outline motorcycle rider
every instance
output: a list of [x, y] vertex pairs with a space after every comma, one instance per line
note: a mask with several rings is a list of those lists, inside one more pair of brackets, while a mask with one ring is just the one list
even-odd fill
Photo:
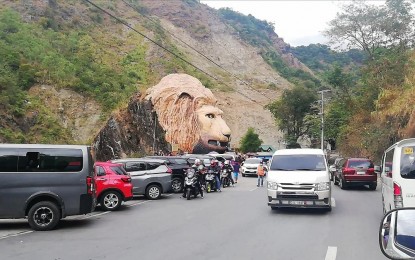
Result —
[[217, 160], [213, 159], [212, 159], [209, 168], [208, 166], [208, 170], [212, 170], [213, 171], [215, 175], [216, 185], [216, 190], [220, 192], [221, 192], [221, 188], [220, 190], [221, 185], [220, 178], [221, 168], [218, 164]]
[[232, 177], [232, 174], [234, 170], [229, 160], [225, 160], [222, 170], [226, 170], [229, 174], [228, 173], [228, 178], [229, 178], [232, 184], [233, 187], [234, 185], [234, 181]]
[[[203, 165], [202, 164], [200, 159], [195, 159], [195, 161], [193, 165], [191, 167], [194, 171], [196, 175], [197, 180], [196, 187], [198, 190], [201, 196], [201, 198], [204, 198], [203, 193], [203, 191], [201, 187], [201, 178], [205, 177], [204, 176], [203, 174], [204, 170], [205, 170]], [[185, 198], [186, 196], [186, 189], [184, 189], [183, 197]]]

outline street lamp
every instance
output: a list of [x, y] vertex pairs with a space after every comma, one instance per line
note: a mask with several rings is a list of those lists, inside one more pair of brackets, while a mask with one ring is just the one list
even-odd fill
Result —
[[324, 152], [324, 93], [330, 92], [332, 90], [322, 90], [317, 92], [317, 93], [321, 94], [321, 99], [320, 101], [321, 105], [321, 109], [320, 113], [321, 117], [321, 148]]

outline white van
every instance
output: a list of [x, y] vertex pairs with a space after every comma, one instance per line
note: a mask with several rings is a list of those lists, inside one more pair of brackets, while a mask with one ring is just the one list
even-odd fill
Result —
[[267, 179], [268, 183], [268, 205], [272, 208], [290, 207], [319, 208], [324, 208], [331, 211], [331, 190], [330, 177], [324, 152], [320, 149], [286, 149], [284, 150], [279, 150], [274, 153], [271, 161]]
[[382, 160], [381, 174], [382, 188], [382, 195], [383, 209], [384, 213], [395, 208], [408, 207], [415, 207], [415, 138], [402, 140], [396, 143], [387, 149], [384, 154]]

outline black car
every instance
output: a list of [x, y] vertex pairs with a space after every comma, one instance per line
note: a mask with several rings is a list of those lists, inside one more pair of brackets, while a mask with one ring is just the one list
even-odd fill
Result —
[[184, 174], [185, 170], [189, 168], [191, 166], [187, 159], [182, 157], [176, 156], [147, 156], [147, 158], [158, 159], [165, 160], [167, 165], [172, 171], [172, 181], [171, 183], [172, 187], [172, 191], [176, 193], [181, 192], [183, 188], [184, 178]]

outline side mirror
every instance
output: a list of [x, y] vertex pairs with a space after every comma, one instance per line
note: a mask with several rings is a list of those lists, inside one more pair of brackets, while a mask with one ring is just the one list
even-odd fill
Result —
[[375, 168], [374, 169], [375, 173], [380, 173], [381, 171], [381, 167], [377, 165], [373, 167]]
[[331, 165], [330, 167], [329, 165], [329, 171], [331, 172], [335, 172], [336, 170], [336, 169], [335, 165]]
[[388, 212], [382, 219], [379, 231], [379, 245], [383, 254], [390, 259], [415, 259], [415, 208], [400, 208]]

